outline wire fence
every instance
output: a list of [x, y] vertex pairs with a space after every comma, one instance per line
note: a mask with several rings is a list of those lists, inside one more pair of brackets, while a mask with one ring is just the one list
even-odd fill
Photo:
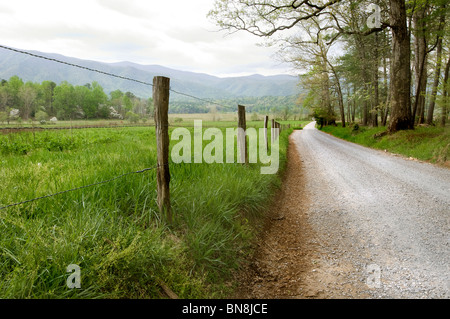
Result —
[[[81, 69], [101, 74], [117, 78], [134, 82], [153, 87], [153, 84], [145, 81], [139, 80], [133, 78], [122, 76], [115, 74], [92, 68], [64, 61], [54, 58], [47, 57], [43, 55], [37, 54], [22, 50], [9, 47], [4, 45], [0, 45], [0, 48], [14, 52], [53, 62], [62, 64]], [[197, 97], [193, 95], [186, 93], [177, 91], [171, 88], [170, 87], [170, 91], [176, 94], [195, 99], [210, 104], [219, 106], [226, 109], [231, 109], [235, 110], [236, 108], [203, 98]]]
[[[155, 165], [155, 166], [137, 171], [126, 173], [110, 179], [103, 181], [70, 189], [63, 191], [43, 196], [11, 204], [1, 207], [0, 206], [0, 210], [2, 210], [13, 207], [32, 202], [44, 199], [53, 197], [67, 193], [72, 192], [83, 189], [112, 182], [113, 181], [123, 178], [130, 175], [139, 174], [156, 169], [164, 165]], [[167, 165], [169, 164], [164, 164]]]
[[130, 81], [135, 82], [146, 85], [153, 86], [153, 84], [146, 82], [118, 75], [103, 71], [83, 66], [72, 63], [67, 62], [53, 58], [47, 57], [42, 55], [36, 54], [26, 51], [13, 48], [2, 45], [0, 45], [0, 48], [18, 53], [30, 56], [37, 58], [46, 60], [66, 65], [89, 71], [98, 73], [121, 79]]
[[[151, 83], [115, 74], [92, 68], [87, 67], [53, 58], [48, 57], [30, 52], [9, 47], [4, 45], [0, 45], [0, 48], [21, 54], [27, 55], [33, 57], [46, 60], [57, 63], [101, 74], [108, 76], [138, 83], [152, 87], [155, 86]], [[14, 207], [28, 203], [44, 199], [87, 188], [108, 183], [127, 176], [135, 174], [139, 174], [156, 169], [160, 167], [168, 165], [169, 164], [157, 165], [141, 170], [123, 174], [113, 178], [103, 181], [70, 189], [52, 194], [47, 195], [23, 201], [0, 207], [0, 210], [4, 210], [8, 208]], [[169, 91], [179, 95], [195, 99], [212, 105], [216, 105], [226, 109], [231, 109], [236, 110], [236, 107], [229, 106], [182, 92], [170, 88]], [[75, 128], [71, 126], [67, 129]], [[111, 128], [115, 126], [107, 126]], [[32, 127], [29, 129], [33, 129], [36, 127]], [[156, 126], [154, 125], [146, 125], [149, 126]], [[177, 126], [175, 125], [167, 125], [170, 126]]]

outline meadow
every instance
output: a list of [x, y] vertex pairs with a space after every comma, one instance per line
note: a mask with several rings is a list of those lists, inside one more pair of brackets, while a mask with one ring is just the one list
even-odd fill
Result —
[[[171, 175], [171, 198], [174, 221], [169, 225], [159, 213], [156, 204], [156, 170], [127, 175], [106, 183], [0, 210], [0, 298], [168, 298], [162, 287], [168, 287], [181, 298], [219, 298], [227, 296], [234, 289], [233, 274], [251, 252], [252, 241], [261, 224], [273, 194], [279, 186], [285, 164], [288, 139], [291, 130], [282, 131], [280, 138], [280, 172], [275, 175], [260, 175], [260, 164], [179, 164], [169, 163]], [[155, 127], [123, 127], [117, 128], [29, 131], [0, 135], [0, 207], [30, 199], [115, 178], [121, 175], [151, 167], [156, 164]], [[69, 289], [66, 284], [68, 276], [67, 267], [73, 263], [81, 267], [81, 289]], [[248, 127], [262, 127], [262, 122], [250, 122]], [[221, 122], [225, 126], [236, 127], [235, 122]], [[204, 129], [219, 123], [207, 122]]]

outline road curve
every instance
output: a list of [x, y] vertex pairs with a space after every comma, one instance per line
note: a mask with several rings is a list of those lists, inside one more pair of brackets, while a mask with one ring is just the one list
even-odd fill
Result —
[[374, 150], [344, 141], [317, 130], [312, 122], [301, 131], [295, 131], [291, 137], [299, 153], [304, 170], [306, 187], [309, 194], [308, 221], [317, 234], [317, 240], [322, 250], [317, 266], [317, 271], [322, 274], [320, 286], [326, 297], [416, 298], [450, 298], [450, 243], [450, 170], [426, 163], [410, 160], [381, 151]]

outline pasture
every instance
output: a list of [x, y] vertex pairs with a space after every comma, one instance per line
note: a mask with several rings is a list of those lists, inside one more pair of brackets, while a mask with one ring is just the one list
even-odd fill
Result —
[[[156, 203], [156, 170], [151, 170], [114, 179], [119, 176], [154, 166], [156, 162], [155, 127], [121, 127], [94, 129], [28, 131], [9, 134], [0, 134], [0, 207], [82, 186], [110, 180], [110, 182], [15, 206], [0, 210], [0, 298], [168, 298], [162, 287], [168, 287], [181, 298], [199, 298], [222, 297], [233, 289], [232, 274], [250, 252], [253, 237], [261, 223], [261, 218], [281, 180], [290, 130], [283, 131], [280, 137], [280, 172], [276, 175], [260, 175], [260, 164], [170, 164], [171, 180], [171, 200], [175, 220], [169, 225], [159, 213]], [[79, 265], [81, 270], [81, 289], [69, 289], [66, 284], [68, 276], [67, 267], [72, 264]], [[223, 128], [221, 122], [204, 122], [205, 127], [212, 126]], [[248, 127], [262, 127], [262, 122], [248, 122]], [[191, 129], [187, 118], [180, 123]], [[228, 127], [236, 127], [235, 122], [230, 122]]]

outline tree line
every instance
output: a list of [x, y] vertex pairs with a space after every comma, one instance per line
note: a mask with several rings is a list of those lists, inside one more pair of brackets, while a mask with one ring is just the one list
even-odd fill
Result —
[[359, 119], [363, 125], [387, 125], [389, 132], [411, 128], [422, 123], [445, 125], [450, 111], [448, 93], [450, 89], [449, 73], [450, 65], [450, 35], [449, 18], [450, 10], [447, 0], [362, 0], [354, 1], [332, 0], [281, 0], [276, 2], [252, 0], [216, 0], [214, 8], [208, 15], [222, 28], [234, 32], [242, 30], [268, 40], [268, 44], [277, 46], [280, 57], [295, 66], [301, 74], [302, 85], [309, 92], [300, 103], [312, 110], [314, 116], [327, 124], [340, 121], [343, 126]]
[[46, 121], [52, 118], [60, 120], [89, 119], [127, 119], [134, 121], [153, 116], [153, 100], [137, 97], [133, 93], [116, 90], [108, 95], [97, 81], [83, 85], [73, 85], [65, 81], [58, 84], [51, 81], [45, 81], [41, 83], [25, 82], [17, 76], [13, 76], [8, 80], [2, 80], [0, 86], [0, 122], [8, 122], [12, 120], [28, 120], [33, 119], [41, 121]]

